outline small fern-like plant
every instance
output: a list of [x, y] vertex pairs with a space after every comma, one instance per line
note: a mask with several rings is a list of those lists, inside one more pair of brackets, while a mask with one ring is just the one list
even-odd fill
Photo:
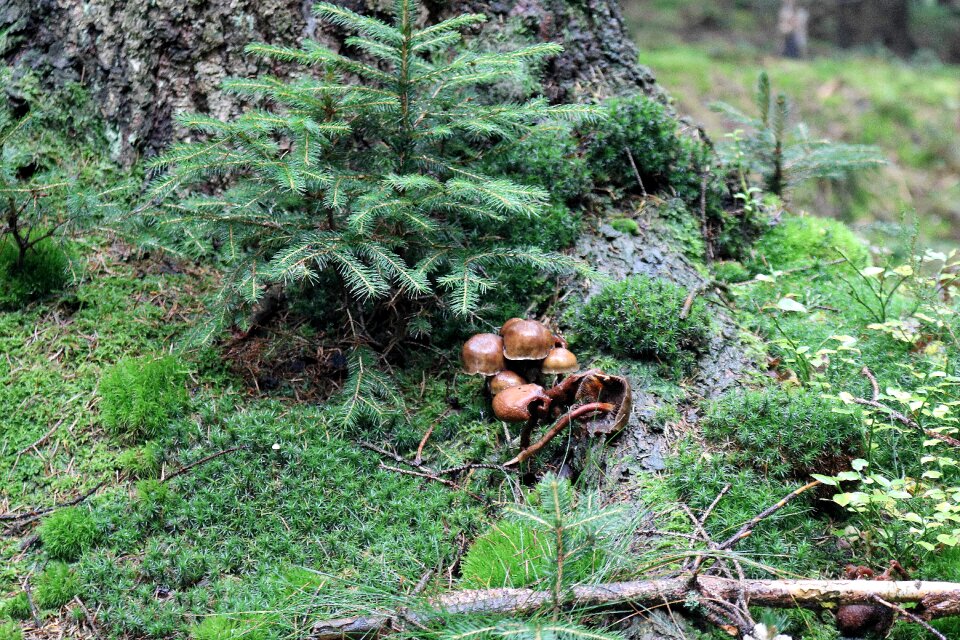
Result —
[[742, 135], [738, 134], [733, 143], [719, 148], [721, 158], [727, 166], [739, 168], [746, 166], [751, 173], [761, 176], [765, 190], [780, 197], [793, 185], [814, 178], [838, 179], [854, 171], [882, 165], [886, 162], [879, 150], [874, 146], [845, 144], [824, 140], [811, 139], [808, 129], [801, 123], [792, 133], [788, 132], [789, 101], [783, 93], [773, 94], [768, 75], [763, 71], [758, 78], [755, 99], [758, 115], [751, 116], [726, 103], [718, 102], [711, 105], [712, 109], [726, 116], [738, 126], [747, 129]]
[[[493, 238], [476, 236], [484, 221], [537, 216], [549, 199], [544, 190], [478, 171], [478, 159], [498, 144], [519, 139], [545, 118], [591, 118], [594, 110], [584, 105], [549, 105], [541, 97], [518, 103], [486, 103], [477, 88], [507, 79], [560, 50], [556, 44], [539, 44], [508, 52], [479, 53], [462, 47], [463, 31], [486, 20], [481, 14], [462, 15], [431, 26], [419, 27], [416, 0], [396, 0], [389, 23], [326, 2], [314, 6], [319, 18], [354, 34], [345, 40], [347, 56], [307, 40], [300, 49], [254, 43], [246, 51], [268, 61], [301, 65], [305, 75], [289, 81], [270, 76], [228, 80], [224, 89], [253, 99], [262, 106], [227, 122], [200, 115], [183, 116], [180, 121], [197, 132], [201, 140], [174, 145], [154, 166], [167, 171], [156, 179], [151, 193], [166, 202], [164, 217], [183, 238], [217, 238], [230, 263], [214, 322], [205, 325], [199, 338], [211, 338], [243, 308], [260, 300], [269, 287], [315, 282], [323, 271], [336, 272], [349, 303], [357, 307], [375, 300], [413, 300], [422, 307], [440, 301], [443, 309], [461, 318], [475, 312], [483, 293], [496, 286], [496, 270], [508, 263], [527, 263], [552, 272], [575, 267], [572, 259], [532, 248], [504, 245]], [[221, 194], [169, 198], [217, 179], [226, 179], [230, 186]]]

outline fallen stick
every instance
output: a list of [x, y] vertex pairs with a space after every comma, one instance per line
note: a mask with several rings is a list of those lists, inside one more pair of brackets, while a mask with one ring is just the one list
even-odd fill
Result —
[[[751, 605], [778, 608], [819, 608], [825, 604], [874, 604], [877, 597], [892, 603], [918, 603], [913, 613], [923, 620], [960, 615], [960, 583], [911, 581], [833, 580], [732, 580], [720, 577], [702, 575], [637, 581], [575, 586], [567, 591], [561, 602], [564, 606], [598, 606], [625, 603], [645, 607], [654, 607], [683, 603], [691, 594], [698, 598], [703, 592], [714, 598], [734, 599], [743, 592]], [[403, 629], [405, 624], [422, 625], [456, 614], [521, 614], [533, 612], [553, 602], [554, 592], [528, 589], [507, 588], [503, 589], [457, 591], [429, 599], [421, 610], [405, 609], [381, 614], [317, 621], [309, 637], [313, 640], [334, 640], [347, 635], [381, 633]]]

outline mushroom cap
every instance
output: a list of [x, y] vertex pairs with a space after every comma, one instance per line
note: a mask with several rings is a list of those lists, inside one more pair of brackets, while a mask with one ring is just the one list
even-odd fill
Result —
[[504, 370], [489, 379], [490, 392], [495, 396], [506, 389], [527, 384], [527, 381], [520, 375], [512, 371]]
[[582, 377], [577, 389], [574, 402], [578, 404], [584, 404], [592, 402], [602, 402], [614, 404], [614, 409], [604, 415], [594, 417], [584, 423], [584, 427], [589, 435], [612, 434], [619, 432], [627, 423], [630, 417], [632, 405], [632, 392], [628, 379], [621, 376], [606, 374], [599, 371], [591, 371]]
[[493, 401], [493, 409], [497, 418], [506, 422], [527, 422], [532, 416], [531, 410], [536, 404], [550, 401], [541, 386], [534, 384], [524, 384], [519, 386], [507, 388], [496, 395]]
[[579, 368], [577, 359], [574, 353], [567, 349], [562, 347], [554, 347], [548, 354], [542, 365], [542, 372], [546, 374], [564, 374], [576, 372]]
[[534, 320], [510, 319], [501, 330], [504, 347], [504, 356], [509, 360], [540, 360], [546, 358], [556, 342], [551, 331], [543, 324]]
[[503, 355], [503, 342], [500, 336], [488, 333], [482, 333], [473, 336], [467, 340], [462, 349], [462, 358], [465, 372], [469, 375], [477, 375], [492, 376], [505, 369], [505, 363]]

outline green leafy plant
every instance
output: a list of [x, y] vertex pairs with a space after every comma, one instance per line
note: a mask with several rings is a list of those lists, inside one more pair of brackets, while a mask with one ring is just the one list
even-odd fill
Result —
[[549, 105], [541, 97], [518, 103], [487, 103], [477, 89], [505, 79], [561, 50], [555, 44], [541, 44], [503, 53], [480, 53], [464, 48], [451, 57], [448, 52], [461, 45], [463, 31], [486, 20], [482, 15], [465, 14], [428, 27], [417, 27], [418, 4], [412, 0], [400, 0], [393, 6], [390, 24], [325, 2], [314, 7], [320, 19], [348, 30], [345, 48], [376, 60], [374, 65], [307, 41], [300, 49], [254, 43], [247, 52], [267, 60], [300, 64], [306, 74], [288, 82], [271, 76], [226, 81], [224, 88], [267, 105], [226, 122], [199, 115], [184, 116], [180, 122], [200, 133], [202, 140], [176, 145], [153, 165], [168, 170], [154, 181], [152, 195], [170, 203], [169, 197], [197, 184], [205, 188], [215, 178], [226, 178], [232, 186], [215, 197], [197, 194], [165, 206], [165, 220], [192, 240], [215, 236], [230, 266], [223, 280], [219, 310], [196, 337], [209, 338], [241, 307], [258, 302], [270, 286], [314, 282], [324, 270], [336, 273], [349, 306], [360, 307], [395, 295], [421, 308], [442, 301], [442, 309], [462, 318], [475, 310], [483, 294], [497, 286], [496, 271], [507, 264], [528, 264], [553, 273], [577, 266], [568, 257], [465, 233], [477, 221], [537, 217], [549, 198], [544, 189], [520, 184], [505, 176], [484, 174], [477, 160], [501, 143], [517, 140], [545, 119], [595, 118], [595, 109], [581, 105]]
[[768, 75], [763, 71], [758, 78], [755, 100], [758, 112], [758, 117], [749, 116], [729, 104], [719, 102], [712, 105], [713, 110], [721, 113], [738, 125], [746, 128], [745, 134], [736, 136], [730, 144], [720, 147], [719, 151], [722, 159], [729, 167], [746, 167], [750, 174], [760, 176], [766, 191], [781, 198], [792, 185], [811, 179], [820, 178], [830, 179], [843, 177], [853, 171], [878, 166], [886, 162], [877, 148], [863, 145], [852, 145], [812, 139], [806, 127], [800, 124], [788, 135], [789, 101], [783, 93], [773, 94]]
[[667, 281], [643, 276], [634, 276], [606, 286], [586, 303], [573, 321], [576, 340], [607, 351], [616, 356], [655, 360], [678, 374], [691, 370], [697, 356], [705, 347], [709, 337], [710, 321], [703, 302], [696, 299], [685, 316], [682, 312], [688, 294], [684, 289]]
[[57, 609], [70, 602], [74, 597], [80, 593], [80, 582], [78, 577], [68, 565], [62, 562], [52, 562], [36, 577], [35, 586], [35, 597], [37, 606], [42, 609]]
[[48, 554], [53, 558], [66, 561], [76, 560], [83, 552], [92, 547], [99, 537], [100, 531], [91, 514], [85, 509], [81, 507], [67, 507], [58, 510], [44, 519], [41, 524], [38, 531], [40, 540]]
[[104, 373], [100, 383], [101, 404], [100, 409], [102, 422], [112, 433], [123, 438], [133, 440], [156, 437], [162, 434], [171, 419], [184, 409], [188, 398], [185, 386], [185, 374], [175, 356], [146, 357], [123, 359]]

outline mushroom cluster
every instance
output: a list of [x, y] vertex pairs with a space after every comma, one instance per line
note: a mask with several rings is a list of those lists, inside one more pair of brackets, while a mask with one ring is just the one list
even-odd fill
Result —
[[[628, 420], [631, 404], [631, 392], [628, 380], [593, 369], [580, 373], [576, 355], [568, 349], [566, 341], [537, 320], [511, 318], [501, 328], [499, 334], [483, 333], [472, 336], [463, 346], [462, 355], [465, 374], [485, 376], [492, 399], [493, 411], [497, 418], [506, 422], [523, 423], [520, 438], [520, 453], [506, 464], [518, 464], [537, 452], [574, 420], [580, 420], [585, 432], [590, 435], [611, 434], [620, 430]], [[556, 421], [536, 443], [531, 444], [531, 437], [538, 424], [549, 420]], [[542, 385], [549, 379], [552, 385], [548, 388]]]

